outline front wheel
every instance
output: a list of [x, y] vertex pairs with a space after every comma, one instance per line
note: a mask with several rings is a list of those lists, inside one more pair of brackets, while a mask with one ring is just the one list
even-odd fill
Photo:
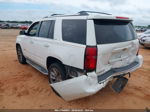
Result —
[[23, 54], [22, 51], [21, 47], [19, 46], [16, 47], [17, 55], [18, 59], [21, 64], [26, 64], [26, 59]]
[[50, 65], [48, 69], [48, 71], [49, 83], [51, 84], [55, 83], [60, 82], [66, 79], [65, 70], [64, 66], [62, 64], [58, 63], [54, 63]]

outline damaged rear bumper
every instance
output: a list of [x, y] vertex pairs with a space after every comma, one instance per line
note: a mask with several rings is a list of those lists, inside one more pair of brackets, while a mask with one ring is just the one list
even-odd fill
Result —
[[103, 74], [99, 75], [98, 76], [95, 72], [87, 73], [87, 75], [83, 75], [72, 79], [70, 79], [60, 82], [52, 84], [51, 85], [60, 96], [67, 101], [68, 101], [84, 97], [94, 94], [106, 86], [109, 81], [115, 76], [122, 74], [129, 73], [127, 72], [132, 72], [141, 67], [143, 62], [143, 57], [139, 55], [138, 57], [137, 55], [136, 61], [129, 65], [128, 66], [117, 69], [113, 69]]

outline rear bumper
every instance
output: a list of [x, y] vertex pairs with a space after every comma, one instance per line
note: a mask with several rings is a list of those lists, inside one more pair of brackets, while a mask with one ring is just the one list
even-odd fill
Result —
[[137, 56], [137, 58], [135, 62], [131, 63], [131, 64], [124, 67], [116, 68], [110, 70], [105, 73], [98, 76], [98, 81], [99, 83], [104, 82], [110, 78], [111, 78], [117, 75], [124, 74], [135, 71], [137, 69], [141, 67], [143, 62], [143, 57], [141, 56]]
[[98, 75], [94, 72], [88, 73], [87, 75], [83, 75], [79, 77], [75, 78], [60, 82], [52, 84], [51, 85], [57, 92], [58, 93], [59, 93], [61, 97], [68, 101], [84, 97], [94, 94], [106, 86], [109, 81], [115, 76], [122, 74], [129, 73], [127, 72], [132, 72], [141, 67], [143, 62], [143, 57], [139, 55], [136, 59], [135, 62], [125, 67], [114, 69], [107, 72], [103, 74], [99, 75]]

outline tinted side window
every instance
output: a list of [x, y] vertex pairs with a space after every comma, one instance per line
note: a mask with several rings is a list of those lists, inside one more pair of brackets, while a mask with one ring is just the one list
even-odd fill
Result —
[[43, 37], [47, 38], [48, 36], [48, 35], [50, 28], [51, 21], [43, 21], [41, 24], [41, 26], [39, 32], [39, 37]]
[[31, 36], [36, 36], [38, 32], [38, 30], [40, 25], [38, 21], [37, 23], [35, 23], [29, 28], [28, 35]]
[[48, 37], [49, 38], [53, 38], [54, 32], [54, 30], [55, 20], [51, 20], [50, 31]]
[[73, 42], [73, 43], [86, 44], [86, 20], [63, 20], [62, 23], [62, 37], [64, 41]]

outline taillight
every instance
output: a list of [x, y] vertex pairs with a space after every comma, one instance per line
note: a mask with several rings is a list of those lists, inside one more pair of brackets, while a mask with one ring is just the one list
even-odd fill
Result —
[[122, 17], [118, 16], [115, 18], [120, 19], [130, 19], [127, 17]]
[[92, 47], [88, 47], [90, 46], [86, 47], [85, 53], [85, 57], [84, 68], [86, 71], [92, 71], [96, 69], [97, 55], [97, 47], [96, 46]]

